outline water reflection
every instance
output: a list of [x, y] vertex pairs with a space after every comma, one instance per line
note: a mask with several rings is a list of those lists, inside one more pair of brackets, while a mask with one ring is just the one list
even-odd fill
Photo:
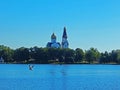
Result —
[[[53, 66], [51, 66], [51, 68], [50, 67], [51, 81], [50, 81], [51, 83], [50, 84], [52, 84], [50, 85], [50, 90], [63, 90], [64, 89], [64, 90], [67, 90], [67, 85], [66, 85], [67, 84], [67, 66], [66, 65], [60, 65], [60, 66], [57, 65], [57, 66], [53, 65]], [[56, 87], [57, 84], [57, 87]], [[54, 68], [53, 67], [54, 67]]]
[[67, 84], [66, 86], [67, 82], [67, 69], [68, 67], [63, 65], [61, 70], [62, 78], [61, 76], [62, 80], [61, 84], [62, 82], [62, 89], [67, 90]]
[[63, 66], [62, 67], [62, 68], [60, 72], [61, 72], [62, 76], [67, 76], [67, 67]]

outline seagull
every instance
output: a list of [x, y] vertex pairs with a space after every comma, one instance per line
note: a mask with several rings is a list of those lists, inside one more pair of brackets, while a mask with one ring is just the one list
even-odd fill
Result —
[[29, 65], [29, 70], [33, 70], [34, 65], [33, 67], [33, 65]]

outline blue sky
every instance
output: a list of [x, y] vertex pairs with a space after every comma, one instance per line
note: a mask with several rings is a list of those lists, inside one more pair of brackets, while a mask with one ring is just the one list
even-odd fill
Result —
[[70, 48], [81, 48], [85, 50], [87, 50], [92, 47], [96, 48], [100, 51], [109, 51], [113, 50], [120, 49], [120, 1], [118, 0], [0, 0], [0, 43], [1, 45], [5, 45], [15, 49], [23, 46], [26, 47], [32, 47], [34, 46], [45, 47], [48, 41], [49, 42], [50, 41], [50, 37], [53, 32], [57, 35], [57, 42], [61, 42], [62, 39], [63, 27], [66, 26], [68, 35], [68, 40], [70, 44]]

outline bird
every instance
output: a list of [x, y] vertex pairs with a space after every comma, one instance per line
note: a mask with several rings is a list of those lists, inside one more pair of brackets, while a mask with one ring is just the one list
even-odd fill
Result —
[[33, 67], [33, 65], [29, 65], [29, 70], [33, 70], [34, 65]]

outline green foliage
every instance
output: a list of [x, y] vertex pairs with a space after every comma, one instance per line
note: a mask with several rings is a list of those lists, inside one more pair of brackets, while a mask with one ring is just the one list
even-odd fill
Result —
[[105, 53], [101, 53], [100, 61], [98, 62], [103, 63], [104, 63], [104, 64], [109, 62], [110, 57], [108, 52], [106, 50]]
[[120, 64], [120, 50], [113, 50], [113, 51], [109, 53], [106, 51], [104, 52], [106, 53], [101, 53], [100, 62], [101, 63], [113, 63]]
[[67, 63], [73, 63], [74, 61], [74, 57], [75, 53], [73, 49], [63, 49], [64, 53], [64, 57], [63, 55], [64, 59], [64, 62]]
[[83, 51], [82, 49], [78, 48], [77, 48], [74, 50], [69, 48], [65, 49], [61, 48], [45, 48], [37, 47], [37, 46], [29, 48], [21, 47], [14, 50], [6, 46], [2, 45], [0, 45], [0, 57], [2, 57], [5, 61], [7, 63], [33, 63], [40, 64], [57, 63], [68, 63], [66, 64], [71, 63], [103, 63], [101, 64], [113, 63], [120, 64], [120, 50], [114, 50], [108, 53], [106, 50], [104, 53], [100, 53], [97, 49], [93, 48], [88, 49], [90, 50]]
[[115, 51], [117, 52], [117, 63], [120, 64], [120, 50]]
[[14, 50], [6, 46], [2, 45], [0, 45], [0, 57], [4, 57], [2, 58], [6, 61], [4, 62], [12, 62], [13, 60], [13, 58]]
[[83, 50], [79, 48], [78, 47], [75, 51], [75, 62], [82, 62], [84, 60], [85, 54]]
[[22, 48], [19, 48], [15, 50], [14, 49], [14, 53], [13, 57], [14, 61], [21, 63], [26, 60], [28, 61], [29, 57], [29, 49], [24, 47], [20, 47]]
[[29, 53], [30, 51], [30, 58], [32, 58], [34, 60], [33, 63], [38, 63], [39, 64], [44, 63], [48, 63], [49, 56], [48, 55], [48, 49], [46, 48], [32, 47], [34, 48], [30, 48]]
[[85, 54], [86, 60], [87, 61], [90, 63], [98, 62], [100, 55], [99, 51], [97, 49], [91, 48], [89, 49], [91, 50], [87, 50]]

